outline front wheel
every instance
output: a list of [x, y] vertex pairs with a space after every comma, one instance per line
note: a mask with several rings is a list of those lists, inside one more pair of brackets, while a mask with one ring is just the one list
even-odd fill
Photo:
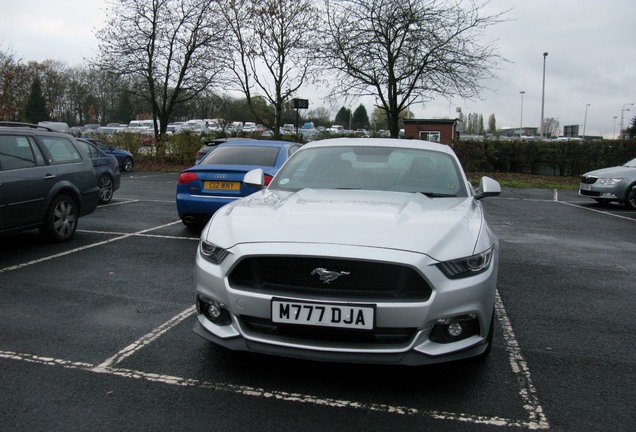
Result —
[[78, 218], [78, 206], [75, 200], [68, 195], [62, 194], [53, 199], [48, 210], [43, 224], [40, 230], [45, 237], [51, 241], [56, 242], [64, 242], [70, 240], [73, 236], [77, 228]]
[[625, 199], [625, 206], [630, 209], [636, 209], [636, 183], [630, 185], [627, 191]]
[[122, 163], [122, 168], [121, 166], [122, 171], [127, 172], [131, 171], [133, 167], [133, 161], [130, 157], [126, 157]]

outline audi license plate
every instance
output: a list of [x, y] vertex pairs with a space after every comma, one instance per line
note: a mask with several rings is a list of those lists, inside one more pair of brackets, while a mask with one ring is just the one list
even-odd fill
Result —
[[375, 308], [371, 306], [351, 304], [335, 304], [289, 301], [277, 299], [273, 299], [271, 303], [272, 317], [272, 322], [279, 323], [314, 326], [331, 327], [353, 329], [370, 330], [374, 328], [374, 318]]
[[240, 190], [240, 182], [220, 181], [204, 181], [204, 189], [223, 190], [228, 190], [235, 191]]

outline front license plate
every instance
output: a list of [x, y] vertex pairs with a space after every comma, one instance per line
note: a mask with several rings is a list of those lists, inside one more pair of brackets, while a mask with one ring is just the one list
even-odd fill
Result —
[[588, 191], [592, 190], [592, 185], [588, 184], [580, 184], [580, 189], [583, 190]]
[[353, 329], [371, 330], [374, 326], [374, 318], [375, 308], [371, 306], [367, 306], [351, 304], [335, 304], [289, 301], [273, 299], [271, 303], [272, 315], [272, 321], [276, 323], [281, 323], [301, 325], [344, 328]]
[[215, 181], [204, 181], [204, 189], [223, 190], [228, 190], [235, 191], [240, 190], [240, 182]]

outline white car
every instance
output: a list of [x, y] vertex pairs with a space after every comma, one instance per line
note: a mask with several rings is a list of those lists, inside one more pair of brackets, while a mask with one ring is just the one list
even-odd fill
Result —
[[[498, 240], [485, 219], [480, 198], [500, 194], [500, 184], [485, 176], [476, 192], [469, 183], [451, 147], [424, 141], [362, 138], [339, 138], [307, 143], [291, 157], [265, 189], [219, 209], [202, 231], [195, 266], [196, 334], [229, 349], [316, 360], [386, 364], [421, 365], [474, 357], [487, 357], [492, 340], [499, 251]], [[263, 170], [253, 170], [245, 175], [245, 183], [263, 187]]]
[[242, 129], [244, 133], [252, 133], [257, 131], [257, 126], [255, 122], [245, 122]]

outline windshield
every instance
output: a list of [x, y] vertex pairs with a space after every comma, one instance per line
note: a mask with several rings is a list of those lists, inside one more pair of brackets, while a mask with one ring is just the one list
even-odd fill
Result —
[[373, 146], [340, 146], [338, 147], [318, 147], [297, 152], [277, 175], [269, 188], [290, 191], [296, 191], [307, 188], [320, 189], [357, 189], [421, 193], [431, 196], [467, 196], [466, 190], [461, 172], [454, 159], [448, 154], [429, 150]]
[[636, 168], [636, 158], [628, 162], [623, 166], [627, 167], [631, 167]]

